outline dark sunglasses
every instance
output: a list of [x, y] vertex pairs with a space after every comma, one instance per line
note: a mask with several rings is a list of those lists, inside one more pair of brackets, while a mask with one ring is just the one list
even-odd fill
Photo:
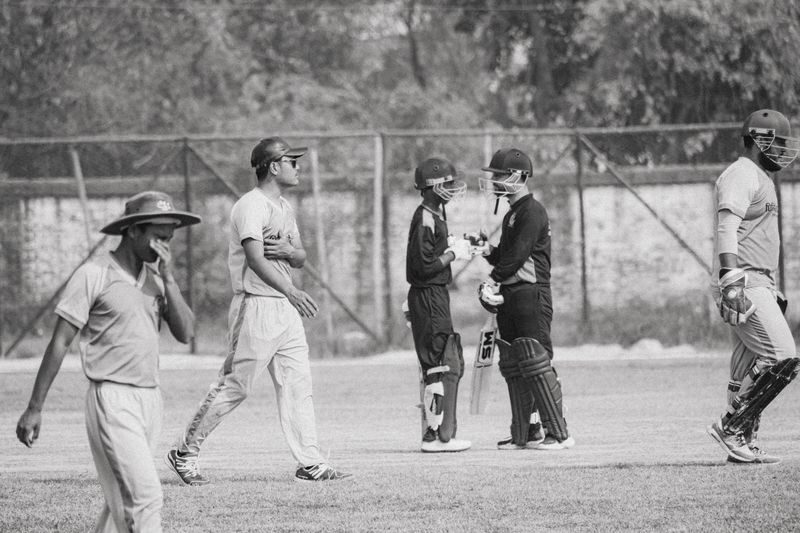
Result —
[[280, 162], [283, 163], [288, 163], [290, 164], [292, 168], [297, 169], [298, 165], [297, 159], [281, 159]]

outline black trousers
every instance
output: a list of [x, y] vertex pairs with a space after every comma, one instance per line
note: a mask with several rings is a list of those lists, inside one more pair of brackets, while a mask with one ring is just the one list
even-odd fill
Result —
[[521, 337], [528, 337], [536, 339], [549, 353], [552, 359], [553, 351], [551, 338], [552, 304], [551, 290], [549, 285], [526, 283], [522, 282], [511, 286], [501, 286], [500, 291], [504, 298], [504, 303], [499, 308], [497, 315], [497, 321], [500, 337], [505, 341], [510, 343]]
[[408, 294], [408, 303], [411, 316], [411, 326], [415, 348], [421, 367], [426, 373], [426, 383], [428, 383], [427, 370], [441, 365], [444, 350], [448, 337], [454, 332], [451, 318], [449, 293], [447, 287], [443, 285], [426, 287], [410, 287]]

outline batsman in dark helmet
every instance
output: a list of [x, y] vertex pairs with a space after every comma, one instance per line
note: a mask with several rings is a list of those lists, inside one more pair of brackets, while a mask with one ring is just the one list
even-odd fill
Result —
[[479, 299], [484, 307], [496, 313], [500, 338], [497, 342], [500, 351], [499, 368], [507, 383], [512, 410], [511, 437], [497, 442], [500, 449], [562, 450], [574, 446], [574, 439], [570, 436], [563, 414], [561, 384], [551, 363], [553, 352], [550, 331], [552, 316], [552, 302], [550, 284], [551, 230], [545, 207], [533, 197], [528, 188], [528, 181], [532, 173], [532, 163], [527, 154], [516, 148], [507, 148], [496, 151], [485, 170], [492, 176], [480, 179], [480, 188], [498, 199], [507, 198], [510, 208], [503, 218], [500, 241], [497, 246], [487, 245], [482, 252], [493, 268], [488, 278], [479, 288]]
[[406, 277], [410, 286], [404, 310], [410, 323], [421, 372], [421, 395], [424, 425], [421, 448], [422, 452], [456, 452], [468, 449], [472, 445], [469, 441], [456, 438], [457, 424], [456, 418], [458, 387], [464, 372], [464, 363], [459, 333], [454, 332], [450, 311], [448, 284], [452, 281], [451, 262], [471, 258], [471, 248], [468, 240], [449, 237], [445, 213], [445, 204], [465, 194], [466, 184], [457, 179], [456, 170], [450, 162], [439, 158], [429, 158], [416, 167], [414, 183], [423, 200], [414, 212], [409, 231], [406, 259]]
[[776, 285], [776, 271], [779, 265], [780, 239], [778, 220], [779, 205], [772, 174], [788, 166], [800, 152], [800, 140], [792, 138], [789, 120], [777, 110], [762, 109], [749, 114], [742, 126], [742, 154], [718, 178], [715, 185], [715, 233], [712, 278], [713, 294], [723, 320], [730, 325], [733, 343], [728, 388], [728, 405], [721, 417], [707, 428], [708, 433], [726, 452], [730, 463], [776, 463], [779, 459], [764, 452], [757, 443], [756, 437], [762, 411], [797, 374], [800, 363], [791, 330], [784, 315], [787, 302]]

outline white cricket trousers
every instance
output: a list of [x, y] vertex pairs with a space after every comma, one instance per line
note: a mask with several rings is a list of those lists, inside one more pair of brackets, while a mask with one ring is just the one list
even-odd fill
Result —
[[177, 448], [183, 453], [198, 454], [202, 443], [224, 418], [245, 399], [252, 389], [254, 380], [268, 368], [275, 388], [279, 420], [286, 441], [294, 459], [303, 466], [311, 466], [324, 462], [318, 446], [312, 394], [312, 386], [308, 346], [302, 320], [297, 310], [284, 298], [257, 296], [242, 293], [234, 295], [229, 311], [228, 354], [219, 373], [218, 381], [212, 385], [188, 426]]
[[729, 404], [737, 394], [743, 396], [750, 392], [756, 377], [752, 370], [759, 365], [770, 365], [784, 359], [797, 356], [796, 347], [790, 328], [776, 300], [776, 291], [770, 287], [759, 286], [745, 288], [745, 294], [757, 309], [745, 323], [732, 328], [733, 349], [730, 367], [730, 377], [728, 398]]
[[110, 382], [91, 382], [86, 396], [85, 411], [86, 426], [92, 454], [105, 500], [103, 508], [94, 531], [100, 533], [140, 532], [145, 533], [161, 532], [161, 513], [163, 498], [160, 480], [153, 461], [153, 452], [160, 432], [163, 406], [160, 389], [138, 387]]

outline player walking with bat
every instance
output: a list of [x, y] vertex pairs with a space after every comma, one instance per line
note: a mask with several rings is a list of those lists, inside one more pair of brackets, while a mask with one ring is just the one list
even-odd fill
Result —
[[775, 110], [763, 109], [750, 114], [742, 126], [743, 154], [723, 172], [716, 181], [715, 235], [712, 276], [712, 290], [723, 320], [732, 326], [733, 351], [731, 358], [727, 408], [719, 420], [708, 427], [708, 434], [727, 451], [729, 461], [740, 463], [774, 463], [780, 460], [760, 450], [756, 442], [761, 412], [778, 393], [797, 375], [799, 360], [790, 328], [784, 316], [786, 301], [777, 289], [775, 277], [779, 262], [780, 242], [777, 195], [771, 175], [789, 165], [800, 152], [800, 140], [791, 138], [789, 122], [785, 116]]
[[[497, 150], [485, 170], [493, 175], [480, 180], [481, 189], [494, 195], [498, 201], [502, 196], [508, 200], [510, 207], [503, 220], [500, 240], [497, 247], [487, 246], [483, 253], [493, 268], [488, 279], [479, 287], [479, 300], [491, 312], [496, 312], [500, 339], [496, 341], [499, 349], [499, 368], [507, 383], [512, 410], [511, 437], [497, 443], [499, 449], [563, 450], [574, 446], [574, 439], [570, 436], [563, 414], [561, 384], [551, 363], [553, 351], [550, 335], [552, 312], [550, 284], [550, 260], [551, 236], [549, 220], [545, 209], [529, 192], [527, 182], [532, 172], [531, 159], [516, 147]], [[537, 409], [546, 432], [543, 437], [538, 430], [538, 423], [530, 423]]]
[[415, 171], [415, 188], [419, 190], [423, 200], [412, 216], [408, 239], [406, 259], [406, 275], [409, 286], [407, 305], [415, 347], [421, 369], [423, 411], [426, 425], [421, 446], [422, 452], [458, 452], [470, 448], [471, 442], [456, 438], [457, 423], [456, 418], [458, 386], [465, 370], [460, 337], [453, 329], [447, 285], [452, 281], [451, 261], [470, 258], [470, 243], [465, 239], [452, 239], [448, 244], [448, 231], [444, 206], [450, 201], [464, 195], [466, 184], [456, 178], [456, 171], [452, 164], [443, 159], [431, 158], [422, 162]]

